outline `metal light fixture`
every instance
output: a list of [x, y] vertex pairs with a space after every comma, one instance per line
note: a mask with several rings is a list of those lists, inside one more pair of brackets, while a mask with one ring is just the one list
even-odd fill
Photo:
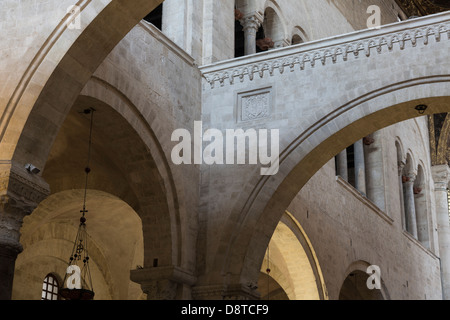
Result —
[[93, 300], [95, 294], [93, 290], [91, 275], [89, 265], [90, 258], [88, 252], [88, 236], [86, 228], [86, 218], [85, 216], [88, 211], [86, 209], [86, 200], [88, 181], [88, 177], [91, 170], [89, 166], [90, 161], [92, 138], [93, 116], [95, 110], [91, 108], [83, 111], [84, 114], [91, 114], [90, 125], [88, 157], [88, 161], [85, 170], [86, 178], [85, 183], [83, 208], [80, 212], [82, 213], [78, 230], [70, 258], [69, 263], [63, 283], [63, 287], [59, 291], [59, 295], [66, 300]]
[[423, 115], [428, 108], [428, 106], [424, 105], [417, 105], [415, 109], [421, 114]]

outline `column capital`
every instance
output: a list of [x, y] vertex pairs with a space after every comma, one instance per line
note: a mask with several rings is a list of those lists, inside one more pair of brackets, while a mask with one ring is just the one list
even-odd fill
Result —
[[12, 255], [20, 253], [23, 249], [20, 243], [20, 229], [23, 223], [24, 217], [32, 213], [32, 212], [42, 200], [46, 198], [50, 192], [48, 185], [40, 176], [31, 173], [26, 170], [24, 166], [20, 166], [9, 161], [0, 162], [0, 245]]
[[147, 294], [148, 300], [175, 300], [177, 297], [178, 286], [182, 285], [190, 287], [196, 283], [197, 278], [188, 272], [178, 267], [172, 266], [168, 267], [161, 267], [149, 268], [134, 270], [130, 271], [130, 279], [135, 282], [141, 285], [143, 292]]
[[432, 167], [432, 175], [434, 182], [435, 186], [435, 190], [446, 191], [449, 185], [450, 179], [450, 167], [447, 165], [438, 165]]
[[264, 16], [259, 12], [257, 11], [253, 11], [255, 12], [248, 13], [243, 16], [242, 19], [239, 20], [241, 24], [243, 27], [244, 31], [249, 30], [254, 30], [255, 34], [257, 32], [259, 28], [262, 24], [264, 20]]
[[414, 184], [415, 181], [417, 177], [417, 174], [414, 172], [407, 172], [409, 173], [404, 173], [402, 177], [402, 182], [406, 184]]

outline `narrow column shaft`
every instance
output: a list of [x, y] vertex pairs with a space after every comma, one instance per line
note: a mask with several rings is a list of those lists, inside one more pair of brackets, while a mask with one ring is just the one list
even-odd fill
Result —
[[356, 189], [360, 191], [362, 194], [366, 195], [366, 187], [365, 170], [365, 166], [364, 151], [363, 142], [364, 141], [360, 140], [354, 144], [354, 152], [355, 174], [355, 185]]

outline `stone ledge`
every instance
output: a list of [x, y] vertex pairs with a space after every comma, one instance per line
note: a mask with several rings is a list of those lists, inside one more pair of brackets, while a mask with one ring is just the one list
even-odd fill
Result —
[[384, 220], [391, 225], [394, 223], [394, 220], [390, 217], [376, 205], [369, 199], [365, 196], [362, 194], [349, 183], [339, 176], [336, 176], [336, 180], [342, 187], [348, 191], [353, 195], [360, 201], [379, 216]]
[[[371, 51], [375, 50], [380, 55], [385, 47], [390, 52], [394, 50], [404, 50], [406, 42], [411, 42], [412, 47], [417, 47], [417, 39], [423, 39], [423, 45], [428, 45], [430, 37], [434, 37], [438, 43], [445, 33], [450, 41], [450, 12], [439, 14], [392, 24], [386, 25], [377, 30], [368, 29], [334, 37], [319, 40], [257, 54], [220, 62], [200, 67], [204, 79], [214, 89], [218, 82], [222, 88], [226, 82], [230, 85], [234, 84], [236, 80], [243, 82], [247, 79], [252, 82], [256, 74], [262, 79], [265, 73], [269, 73], [272, 77], [276, 68], [282, 75], [287, 68], [289, 72], [293, 72], [298, 65], [300, 70], [304, 70], [308, 63], [313, 69], [316, 64], [335, 64], [340, 56], [344, 62], [351, 56], [357, 58], [361, 53], [367, 57], [371, 56]], [[393, 44], [398, 44], [398, 48]]]

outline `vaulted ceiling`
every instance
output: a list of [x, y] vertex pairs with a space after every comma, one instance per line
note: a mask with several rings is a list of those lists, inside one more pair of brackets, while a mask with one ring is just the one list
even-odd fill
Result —
[[450, 10], [450, 0], [395, 0], [398, 4], [404, 11], [408, 17], [417, 16], [423, 16], [431, 14], [438, 13]]

